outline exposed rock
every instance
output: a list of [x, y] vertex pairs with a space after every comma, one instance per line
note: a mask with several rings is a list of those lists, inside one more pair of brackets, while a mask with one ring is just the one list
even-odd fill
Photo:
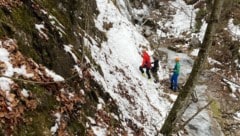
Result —
[[194, 36], [190, 39], [189, 46], [191, 48], [199, 48], [201, 44], [201, 42], [197, 37], [196, 35], [192, 35]]

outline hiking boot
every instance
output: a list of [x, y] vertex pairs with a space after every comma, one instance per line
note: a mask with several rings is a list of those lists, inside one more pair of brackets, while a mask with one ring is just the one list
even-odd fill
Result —
[[159, 81], [158, 80], [154, 80], [154, 83], [158, 83]]
[[171, 89], [175, 92], [178, 92], [178, 89], [175, 88]]

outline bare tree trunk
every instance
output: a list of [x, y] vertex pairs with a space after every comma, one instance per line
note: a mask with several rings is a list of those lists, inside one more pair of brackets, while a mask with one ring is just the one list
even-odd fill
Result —
[[204, 69], [204, 65], [207, 59], [208, 53], [212, 44], [213, 35], [215, 34], [216, 28], [217, 23], [218, 25], [219, 16], [220, 16], [223, 3], [224, 0], [215, 0], [214, 3], [211, 14], [210, 19], [208, 22], [207, 30], [206, 30], [203, 42], [197, 58], [193, 66], [192, 72], [191, 73], [186, 83], [183, 88], [180, 92], [175, 103], [174, 104], [169, 114], [162, 127], [160, 132], [164, 135], [168, 136], [175, 132], [177, 127], [176, 126], [183, 114], [187, 108], [187, 107], [190, 102], [190, 98], [192, 93], [193, 93], [195, 85], [198, 79], [198, 77], [203, 70]]

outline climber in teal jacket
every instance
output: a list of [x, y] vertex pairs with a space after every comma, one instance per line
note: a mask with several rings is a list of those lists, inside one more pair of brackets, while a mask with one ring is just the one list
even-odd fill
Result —
[[179, 64], [180, 59], [181, 58], [177, 57], [175, 58], [175, 62], [176, 62], [173, 70], [173, 74], [171, 78], [171, 87], [170, 88], [175, 91], [177, 91], [178, 85], [178, 78], [180, 70], [180, 62]]

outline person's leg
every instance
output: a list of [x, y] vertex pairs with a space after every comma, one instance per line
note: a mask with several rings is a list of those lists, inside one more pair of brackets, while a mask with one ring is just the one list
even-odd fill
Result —
[[148, 76], [148, 79], [152, 78], [151, 77], [150, 73], [150, 69], [148, 68], [146, 68], [146, 72]]
[[170, 89], [173, 89], [174, 83], [174, 73], [171, 77], [170, 83], [171, 83]]
[[156, 83], [160, 82], [159, 81], [158, 73], [157, 72], [153, 72], [155, 73], [152, 73], [152, 75], [154, 78], [154, 82]]
[[174, 74], [174, 78], [173, 81], [174, 79], [173, 86], [173, 90], [175, 90], [176, 92], [178, 85], [178, 74]]
[[143, 75], [144, 72], [143, 67], [141, 66], [140, 65], [139, 69]]
[[151, 72], [156, 72], [156, 67], [154, 65], [151, 69]]
[[158, 69], [154, 68], [156, 69], [151, 69], [150, 72], [151, 70], [151, 74], [154, 78], [154, 82], [156, 83], [159, 82], [158, 71]]

